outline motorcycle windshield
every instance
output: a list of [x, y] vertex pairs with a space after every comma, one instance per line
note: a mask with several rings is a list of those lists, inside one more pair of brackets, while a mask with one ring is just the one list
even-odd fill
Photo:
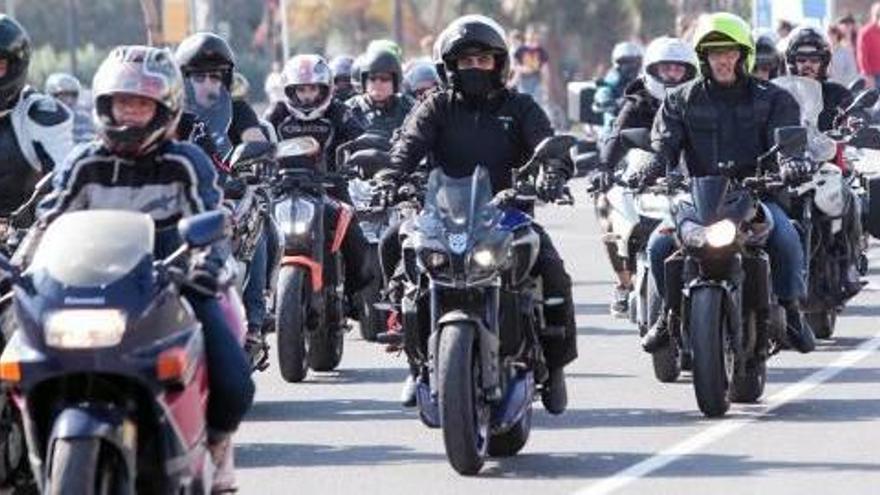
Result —
[[804, 126], [815, 128], [818, 126], [818, 118], [823, 108], [823, 96], [821, 84], [816, 80], [800, 76], [784, 76], [773, 79], [772, 83], [790, 93], [798, 103], [801, 111], [801, 121]]
[[703, 225], [708, 225], [721, 219], [725, 213], [723, 206], [725, 204], [727, 197], [729, 181], [726, 177], [720, 176], [705, 176], [691, 179], [691, 195], [693, 202], [696, 218], [699, 223]]
[[107, 210], [93, 210], [69, 213], [58, 217], [46, 230], [35, 253], [29, 272], [45, 271], [50, 277], [65, 285], [80, 288], [100, 287], [117, 281], [129, 274], [140, 263], [152, 255], [155, 234], [153, 222], [149, 216], [134, 212]]
[[233, 114], [232, 97], [225, 87], [221, 86], [216, 94], [205, 95], [201, 102], [197, 97], [195, 88], [190, 78], [186, 78], [185, 83], [186, 96], [185, 101], [185, 109], [194, 114], [205, 124], [207, 132], [211, 137], [217, 150], [223, 157], [232, 151], [232, 144], [228, 136], [228, 132], [232, 122]]
[[[441, 230], [448, 233], [467, 234], [466, 238], [474, 239], [474, 233], [494, 226], [500, 214], [500, 210], [490, 202], [493, 198], [491, 182], [487, 170], [483, 167], [477, 167], [472, 175], [458, 178], [445, 175], [440, 168], [435, 168], [430, 174], [425, 195], [425, 202], [421, 225], [427, 232]], [[463, 247], [454, 251], [463, 251]]]

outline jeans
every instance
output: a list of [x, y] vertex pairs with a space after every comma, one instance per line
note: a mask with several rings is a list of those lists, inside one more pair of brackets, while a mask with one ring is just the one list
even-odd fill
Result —
[[262, 328], [266, 313], [266, 307], [265, 290], [267, 286], [268, 272], [268, 233], [265, 229], [257, 243], [255, 251], [251, 260], [247, 267], [247, 276], [243, 290], [243, 297], [249, 332]]
[[186, 297], [203, 327], [203, 331], [209, 382], [209, 398], [207, 408], [207, 423], [209, 428], [222, 432], [234, 432], [252, 404], [255, 392], [255, 386], [250, 375], [250, 366], [241, 346], [234, 336], [230, 327], [216, 298], [189, 293]]
[[[773, 202], [764, 202], [773, 218], [774, 226], [767, 241], [766, 249], [770, 258], [773, 288], [778, 298], [783, 301], [790, 301], [806, 297], [805, 270], [805, 260], [799, 234], [783, 209]], [[651, 266], [651, 272], [655, 279], [661, 298], [665, 293], [664, 261], [676, 250], [675, 240], [672, 234], [661, 233], [658, 229], [653, 232], [648, 241], [648, 255]]]

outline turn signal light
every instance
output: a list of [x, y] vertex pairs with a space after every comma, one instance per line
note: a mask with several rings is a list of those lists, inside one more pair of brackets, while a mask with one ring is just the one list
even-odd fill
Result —
[[21, 365], [16, 356], [10, 355], [11, 353], [4, 352], [0, 360], [0, 380], [17, 383], [21, 381], [22, 377]]
[[182, 348], [172, 348], [164, 351], [159, 355], [156, 367], [157, 378], [162, 382], [171, 381], [184, 381], [188, 366], [188, 359], [186, 351]]

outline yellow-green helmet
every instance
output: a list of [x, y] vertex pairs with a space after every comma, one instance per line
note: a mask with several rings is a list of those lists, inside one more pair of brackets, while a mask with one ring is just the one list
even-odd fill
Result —
[[755, 45], [751, 35], [751, 29], [746, 21], [737, 15], [725, 12], [720, 12], [701, 16], [698, 21], [693, 37], [694, 48], [701, 61], [701, 69], [706, 76], [706, 50], [713, 47], [730, 46], [738, 46], [745, 54], [743, 70], [746, 74], [750, 73], [754, 66], [755, 60]]

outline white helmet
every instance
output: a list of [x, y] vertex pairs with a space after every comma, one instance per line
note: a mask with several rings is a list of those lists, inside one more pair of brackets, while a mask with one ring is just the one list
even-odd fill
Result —
[[77, 98], [81, 91], [81, 85], [78, 79], [74, 76], [68, 73], [56, 72], [48, 76], [45, 82], [45, 92], [54, 97], [60, 94], [67, 93], [76, 95]]
[[[653, 40], [646, 49], [644, 62], [645, 84], [651, 95], [660, 100], [664, 99], [668, 90], [675, 88], [695, 77], [699, 69], [699, 61], [696, 53], [692, 46], [681, 39], [664, 36]], [[659, 63], [675, 63], [683, 65], [686, 69], [685, 77], [680, 82], [671, 84], [661, 80], [657, 72]]]
[[[311, 54], [308, 55], [297, 55], [291, 58], [285, 65], [282, 72], [282, 78], [287, 107], [299, 120], [314, 120], [321, 117], [333, 99], [333, 78], [331, 69], [323, 57]], [[314, 85], [319, 88], [320, 93], [316, 101], [307, 103], [300, 101], [296, 94], [295, 88], [300, 85]]]
[[611, 57], [612, 61], [615, 65], [622, 59], [639, 59], [643, 57], [643, 51], [641, 46], [636, 43], [627, 41], [618, 43], [613, 48]]

